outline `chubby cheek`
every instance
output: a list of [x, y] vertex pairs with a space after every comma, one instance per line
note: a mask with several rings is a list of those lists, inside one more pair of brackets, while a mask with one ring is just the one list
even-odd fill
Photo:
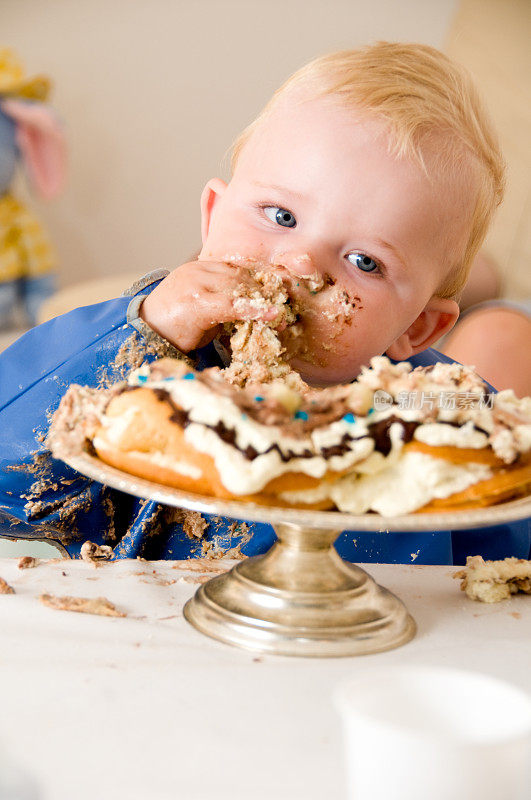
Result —
[[407, 326], [402, 318], [396, 299], [382, 287], [349, 289], [345, 292], [331, 290], [317, 295], [309, 313], [303, 314], [303, 346], [291, 359], [295, 368], [318, 380], [325, 382], [339, 382], [351, 380], [359, 371], [362, 365], [367, 364], [373, 356], [382, 354]]
[[342, 328], [332, 330], [325, 324], [321, 329], [323, 334], [319, 335], [317, 326], [313, 328], [305, 339], [303, 351], [290, 358], [291, 364], [310, 384], [319, 385], [348, 382], [358, 375], [363, 365], [368, 365], [372, 357], [385, 351], [387, 344], [387, 338], [379, 325], [375, 324], [366, 308], [360, 307], [350, 326], [345, 324]]
[[303, 305], [300, 310], [300, 323], [304, 345], [300, 353], [310, 361], [323, 366], [339, 351], [343, 353], [348, 350], [351, 340], [355, 338], [358, 325], [363, 322], [364, 305], [360, 295], [334, 282], [328, 285], [321, 291], [312, 297], [307, 305]]

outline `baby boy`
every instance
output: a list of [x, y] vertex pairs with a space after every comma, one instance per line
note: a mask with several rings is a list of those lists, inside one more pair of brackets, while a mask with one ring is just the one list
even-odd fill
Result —
[[[119, 378], [117, 363], [129, 354], [128, 366], [172, 348], [192, 356], [200, 368], [221, 363], [213, 343], [223, 323], [252, 318], [274, 319], [276, 308], [259, 309], [241, 302], [241, 285], [252, 280], [248, 267], [258, 264], [281, 275], [289, 294], [309, 311], [303, 315], [304, 348], [291, 358], [291, 366], [312, 386], [351, 381], [374, 354], [425, 364], [448, 359], [428, 348], [454, 325], [458, 315], [457, 298], [503, 192], [503, 163], [494, 135], [467, 74], [438, 51], [425, 46], [381, 43], [358, 50], [341, 52], [315, 60], [291, 77], [234, 145], [231, 182], [215, 178], [208, 182], [201, 197], [203, 247], [197, 260], [180, 266], [165, 276], [151, 275], [124, 298], [77, 311], [30, 332], [2, 356], [6, 377], [0, 390], [4, 407], [0, 455], [5, 465], [19, 467], [0, 479], [0, 501], [14, 536], [53, 536], [75, 555], [84, 539], [113, 544], [116, 555], [177, 558], [233, 551], [236, 544], [247, 556], [265, 551], [275, 538], [270, 525], [243, 525], [235, 536], [234, 523], [207, 517], [199, 523], [151, 502], [143, 503], [86, 480], [51, 458], [40, 483], [23, 468], [42, 456], [33, 431], [46, 430], [44, 411], [55, 409], [67, 383], [97, 384], [102, 371]], [[452, 563], [453, 535], [355, 535], [344, 531], [337, 548], [351, 560], [403, 561], [416, 551], [417, 563]], [[352, 314], [340, 328], [328, 312], [330, 291], [341, 291], [352, 305]], [[498, 538], [494, 550], [474, 548], [488, 558], [528, 554], [529, 541], [502, 554]], [[304, 276], [327, 278], [325, 290], [309, 295]], [[15, 366], [29, 349], [42, 353], [30, 367]]]
[[[350, 381], [374, 355], [384, 353], [400, 361], [426, 349], [452, 327], [458, 317], [457, 297], [492, 214], [501, 197], [503, 166], [493, 135], [467, 77], [443, 55], [427, 47], [381, 44], [361, 50], [335, 54], [315, 61], [295, 74], [276, 94], [257, 120], [241, 135], [234, 148], [233, 175], [228, 185], [218, 178], [208, 181], [201, 200], [203, 246], [198, 260], [175, 269], [144, 301], [140, 316], [163, 337], [187, 353], [214, 337], [218, 323], [237, 318], [230, 291], [242, 280], [243, 268], [229, 265], [245, 259], [271, 265], [282, 264], [290, 275], [325, 274], [355, 302], [356, 314], [334, 340], [334, 350], [326, 349], [330, 316], [313, 312], [305, 321], [306, 357], [291, 364], [311, 384]], [[314, 310], [327, 303], [327, 292], [314, 295]]]

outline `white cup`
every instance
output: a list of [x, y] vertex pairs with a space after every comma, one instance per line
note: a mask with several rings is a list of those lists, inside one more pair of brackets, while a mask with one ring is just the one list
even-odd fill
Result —
[[364, 673], [336, 690], [335, 700], [344, 722], [349, 800], [529, 800], [531, 793], [531, 697], [511, 685], [486, 675], [458, 670], [418, 666], [377, 669]]

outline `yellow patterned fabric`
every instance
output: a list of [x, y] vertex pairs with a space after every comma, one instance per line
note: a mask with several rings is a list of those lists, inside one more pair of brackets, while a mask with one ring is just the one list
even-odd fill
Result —
[[0, 48], [0, 93], [5, 96], [10, 96], [35, 100], [42, 101], [46, 100], [50, 90], [50, 80], [45, 76], [41, 75], [30, 78], [26, 77], [23, 66], [17, 55], [13, 51], [8, 48]]
[[7, 193], [0, 200], [0, 283], [27, 277], [37, 277], [48, 273], [55, 268], [55, 255], [50, 242], [41, 225], [23, 204]]

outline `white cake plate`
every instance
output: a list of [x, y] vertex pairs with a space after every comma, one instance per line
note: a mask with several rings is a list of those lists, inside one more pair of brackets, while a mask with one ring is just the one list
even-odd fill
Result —
[[171, 506], [239, 519], [273, 524], [278, 540], [266, 554], [244, 559], [228, 572], [203, 583], [184, 609], [185, 618], [203, 633], [224, 642], [265, 653], [305, 656], [341, 656], [365, 654], [388, 650], [406, 643], [415, 636], [415, 623], [400, 600], [378, 584], [361, 568], [340, 558], [332, 544], [342, 531], [425, 531], [467, 529], [511, 522], [531, 517], [531, 496], [489, 508], [454, 512], [405, 515], [389, 518], [374, 514], [358, 515], [340, 512], [266, 507], [247, 502], [229, 501], [186, 492], [142, 479], [119, 470], [86, 453], [74, 456], [57, 452], [53, 454], [86, 476], [123, 492]]

